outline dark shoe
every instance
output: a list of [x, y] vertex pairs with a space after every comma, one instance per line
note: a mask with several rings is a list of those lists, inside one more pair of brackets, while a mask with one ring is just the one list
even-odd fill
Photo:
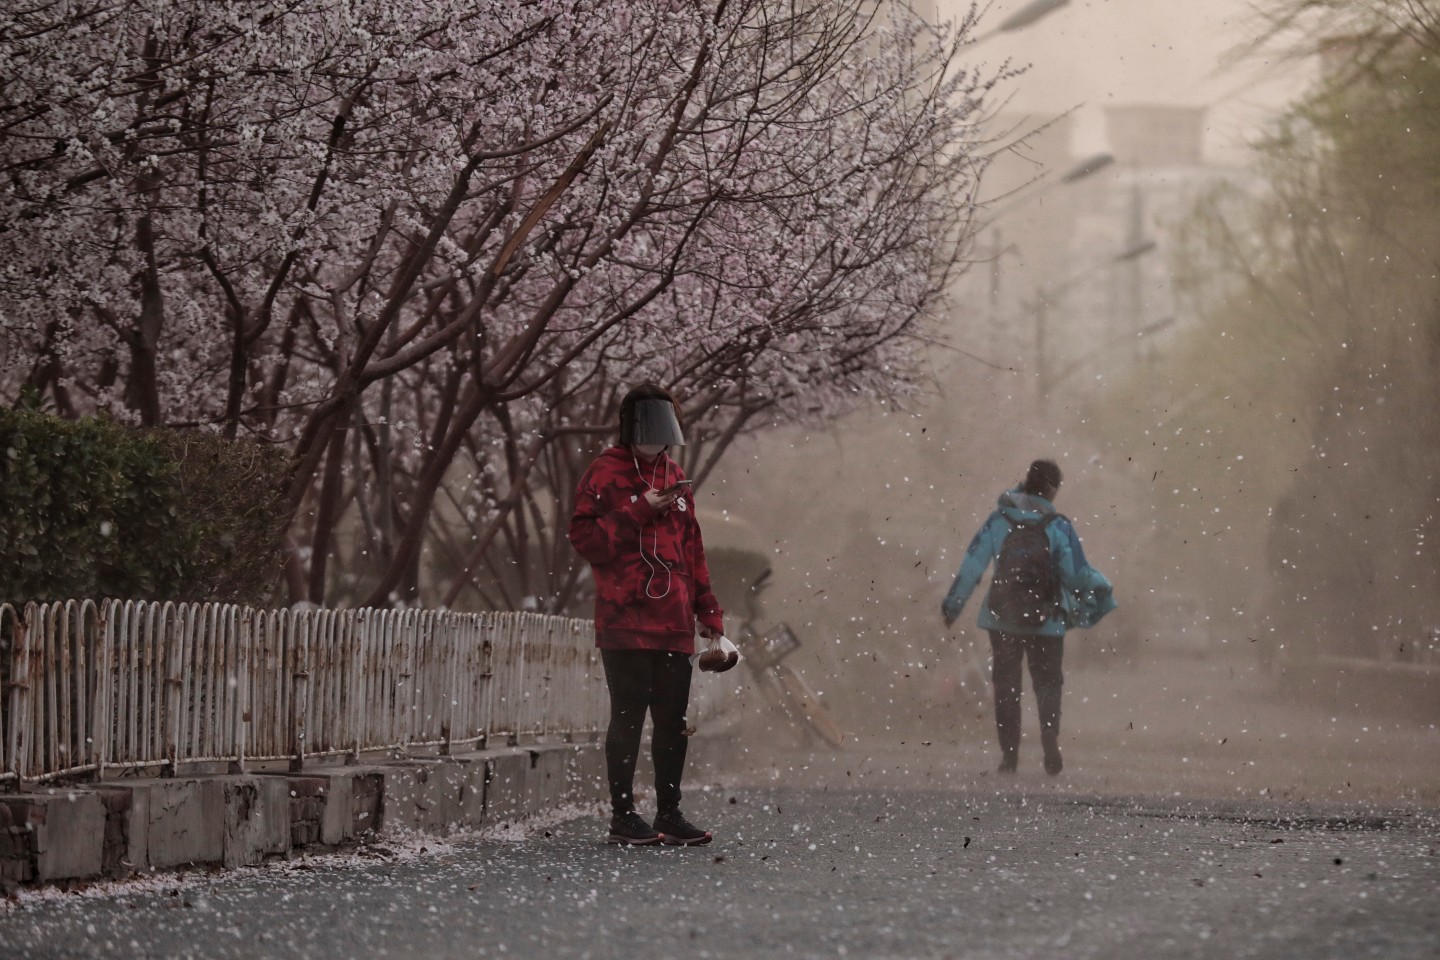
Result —
[[652, 845], [667, 841], [664, 836], [651, 828], [638, 813], [632, 811], [628, 813], [612, 817], [609, 835], [607, 839], [608, 843], [631, 845]]
[[1007, 753], [1002, 754], [1002, 760], [997, 770], [998, 773], [1007, 774], [1016, 772], [1018, 764], [1018, 753]]
[[658, 813], [654, 822], [654, 829], [662, 836], [662, 842], [668, 845], [707, 845], [713, 838], [710, 832], [702, 830], [689, 823], [680, 811], [677, 809]]
[[1061, 752], [1058, 746], [1058, 739], [1053, 737], [1042, 738], [1042, 742], [1044, 753], [1043, 765], [1046, 773], [1053, 776], [1063, 772], [1063, 762]]

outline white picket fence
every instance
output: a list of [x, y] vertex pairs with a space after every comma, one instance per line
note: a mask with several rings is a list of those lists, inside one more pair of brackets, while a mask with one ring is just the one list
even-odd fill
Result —
[[247, 762], [288, 760], [293, 770], [317, 758], [357, 758], [366, 751], [425, 748], [441, 752], [488, 745], [592, 738], [602, 733], [608, 720], [608, 698], [591, 622], [529, 613], [470, 614], [415, 610], [266, 610], [232, 605], [76, 600], [16, 607], [0, 603], [0, 637], [10, 636], [6, 693], [0, 706], [0, 783], [41, 781], [84, 773], [97, 778], [156, 766], [173, 773], [221, 762], [241, 770]]

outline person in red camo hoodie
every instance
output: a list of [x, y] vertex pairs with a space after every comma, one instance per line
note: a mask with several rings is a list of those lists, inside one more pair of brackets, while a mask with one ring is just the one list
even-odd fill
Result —
[[[611, 715], [605, 745], [613, 814], [608, 839], [609, 843], [693, 845], [709, 843], [713, 835], [692, 825], [680, 811], [681, 783], [687, 750], [686, 719], [696, 632], [708, 639], [722, 635], [722, 611], [712, 590], [694, 503], [682, 471], [666, 450], [684, 443], [678, 407], [667, 390], [648, 382], [632, 389], [622, 400], [619, 415], [619, 442], [596, 457], [579, 482], [568, 538], [578, 553], [591, 565], [596, 588], [595, 629], [611, 700]], [[651, 716], [657, 811], [653, 825], [638, 815], [633, 796], [634, 774], [647, 708]]]

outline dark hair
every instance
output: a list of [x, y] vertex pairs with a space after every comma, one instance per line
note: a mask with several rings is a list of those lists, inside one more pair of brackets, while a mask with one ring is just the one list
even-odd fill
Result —
[[634, 414], [635, 406], [638, 401], [650, 399], [660, 399], [667, 400], [672, 404], [677, 422], [683, 430], [683, 418], [678, 404], [668, 390], [652, 382], [645, 382], [631, 389], [622, 400], [619, 409], [619, 442], [623, 445], [629, 445], [633, 443], [635, 419]]
[[1027, 472], [1023, 487], [1023, 492], [1029, 495], [1036, 496], [1040, 495], [1046, 490], [1058, 490], [1062, 479], [1061, 470], [1055, 462], [1043, 459], [1032, 462]]

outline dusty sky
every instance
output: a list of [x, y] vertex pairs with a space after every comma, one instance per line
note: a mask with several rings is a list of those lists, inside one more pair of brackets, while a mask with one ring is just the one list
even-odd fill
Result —
[[[1021, 30], [988, 38], [974, 49], [974, 57], [997, 63], [1007, 57], [1031, 67], [1014, 85], [1010, 109], [1048, 116], [1076, 106], [1074, 154], [1083, 156], [1106, 149], [1103, 112], [1106, 105], [1167, 104], [1213, 107], [1206, 146], [1208, 158], [1221, 163], [1243, 163], [1243, 144], [1255, 134], [1262, 119], [1296, 94], [1309, 77], [1306, 69], [1292, 65], [1277, 66], [1258, 57], [1230, 67], [1220, 64], [1257, 29], [1249, 0], [1074, 0], [1068, 5]], [[1024, 7], [1028, 0], [996, 0], [982, 20], [982, 34], [990, 31], [1012, 13]], [[969, 0], [935, 0], [941, 18], [959, 18], [970, 6]]]

